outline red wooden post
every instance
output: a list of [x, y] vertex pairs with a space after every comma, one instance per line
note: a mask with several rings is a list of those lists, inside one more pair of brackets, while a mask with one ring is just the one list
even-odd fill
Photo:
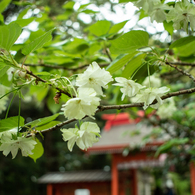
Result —
[[133, 191], [133, 195], [138, 195], [138, 191], [137, 182], [137, 170], [136, 169], [132, 169], [133, 178], [132, 185]]
[[112, 158], [112, 176], [111, 185], [112, 195], [118, 195], [118, 176], [117, 161], [116, 157], [113, 153]]
[[192, 195], [195, 195], [195, 163], [194, 165], [195, 162], [191, 162], [190, 164], [190, 168], [191, 182], [191, 189]]
[[53, 195], [53, 188], [52, 184], [48, 184], [47, 187], [47, 195]]

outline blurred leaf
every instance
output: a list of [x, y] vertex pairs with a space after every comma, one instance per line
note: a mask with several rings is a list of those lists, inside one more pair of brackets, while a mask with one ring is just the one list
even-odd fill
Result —
[[68, 9], [73, 9], [73, 6], [74, 8], [75, 2], [73, 1], [69, 1], [63, 5], [63, 8]]
[[11, 24], [3, 26], [0, 26], [0, 30], [1, 34], [0, 39], [0, 48], [2, 48], [8, 51], [10, 50], [12, 46], [18, 38], [20, 36], [22, 28], [16, 23], [12, 22]]
[[50, 122], [56, 119], [59, 115], [59, 113], [56, 114], [51, 116], [38, 119], [25, 124], [24, 126], [29, 126], [30, 124], [31, 128], [36, 126], [40, 126]]
[[172, 43], [169, 48], [172, 49], [172, 48], [184, 46], [189, 44], [193, 42], [194, 40], [195, 42], [195, 36], [190, 36], [182, 38], [181, 38]]
[[106, 69], [107, 70], [112, 74], [113, 73], [120, 69], [130, 61], [135, 55], [136, 54], [138, 53], [136, 52], [132, 52], [134, 53], [126, 54], [126, 55], [124, 54], [120, 55], [113, 61], [112, 62]]
[[1, 13], [6, 9], [9, 4], [10, 4], [11, 0], [2, 0], [0, 3], [0, 13]]
[[127, 19], [126, 21], [124, 21], [120, 23], [113, 25], [109, 31], [109, 34], [116, 33], [123, 28], [128, 21]]
[[125, 53], [129, 53], [133, 52], [137, 49], [139, 48], [148, 46], [148, 44], [149, 36], [147, 32], [139, 30], [135, 31], [131, 31], [127, 33], [124, 34], [118, 38], [112, 41], [110, 41], [111, 43], [112, 44], [110, 49], [111, 53], [120, 54]]
[[131, 78], [132, 74], [141, 66], [143, 58], [144, 59], [146, 55], [147, 54], [141, 54], [139, 55], [134, 58], [128, 63], [123, 71], [122, 76], [123, 77], [128, 78], [126, 79]]
[[155, 156], [157, 156], [161, 153], [165, 153], [170, 150], [173, 146], [175, 146], [187, 143], [189, 140], [189, 138], [173, 138], [175, 139], [171, 139], [171, 140], [166, 142], [158, 148], [157, 152], [156, 152]]
[[91, 33], [97, 36], [99, 36], [106, 35], [108, 32], [110, 28], [111, 24], [110, 22], [106, 20], [101, 20], [103, 21], [98, 21], [94, 24], [87, 28], [88, 31], [89, 29], [90, 33]]
[[36, 140], [37, 143], [32, 151], [33, 154], [28, 156], [34, 160], [35, 163], [36, 161], [36, 160], [42, 156], [44, 152], [44, 149], [41, 142], [37, 139]]
[[50, 30], [43, 35], [37, 38], [29, 44], [25, 46], [22, 50], [22, 52], [24, 55], [28, 55], [34, 51], [42, 47], [43, 47], [43, 46], [46, 42], [51, 41], [52, 37], [52, 35], [51, 34], [54, 29], [52, 29]]
[[169, 24], [165, 19], [163, 22], [163, 25], [166, 31], [171, 35], [172, 35], [174, 30], [173, 26], [173, 22], [169, 22]]
[[15, 21], [14, 22], [18, 24], [22, 27], [24, 27], [31, 23], [31, 21], [32, 23], [35, 18], [33, 17], [26, 19], [18, 19]]
[[36, 127], [36, 130], [39, 131], [40, 131], [51, 128], [52, 127], [53, 127], [58, 124], [62, 122], [59, 121], [52, 121], [48, 123], [47, 124]]
[[[18, 126], [18, 116], [13, 116], [15, 117], [12, 117], [5, 119], [0, 120], [0, 132], [1, 132], [13, 129], [13, 128], [17, 128]], [[20, 126], [23, 126], [24, 124], [24, 118], [20, 116]]]

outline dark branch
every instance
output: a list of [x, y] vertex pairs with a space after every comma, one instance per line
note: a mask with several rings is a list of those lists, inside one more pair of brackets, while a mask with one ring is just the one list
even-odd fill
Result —
[[[46, 67], [54, 69], [62, 69], [70, 71], [76, 71], [80, 69], [83, 69], [89, 66], [89, 64], [87, 64], [74, 68], [68, 68], [62, 65], [61, 66], [57, 65], [42, 64], [25, 64], [25, 66], [37, 67], [38, 66]], [[109, 65], [109, 63], [104, 63], [106, 64], [101, 64], [98, 66], [102, 67], [105, 67]]]
[[[37, 82], [42, 81], [40, 82], [46, 83], [47, 81], [39, 77], [33, 73], [33, 72], [26, 69], [26, 73], [30, 75], [35, 78], [36, 78], [36, 79]], [[63, 90], [57, 87], [54, 88], [57, 89], [59, 92], [64, 94], [68, 96], [68, 97], [72, 97], [71, 94], [66, 91]], [[48, 85], [53, 87], [53, 85], [49, 84]]]

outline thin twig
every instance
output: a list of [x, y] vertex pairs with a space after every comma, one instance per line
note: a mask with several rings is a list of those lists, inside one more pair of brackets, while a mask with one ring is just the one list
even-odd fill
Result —
[[[37, 67], [38, 66], [46, 67], [54, 69], [62, 69], [70, 71], [76, 71], [80, 69], [83, 69], [89, 66], [89, 64], [87, 64], [74, 68], [68, 68], [62, 65], [61, 66], [57, 65], [42, 64], [25, 64], [25, 66]], [[109, 65], [109, 63], [104, 63], [106, 64], [101, 64], [98, 66], [102, 67], [105, 67]]]
[[189, 77], [189, 78], [193, 80], [194, 83], [195, 81], [195, 79], [192, 75], [185, 71], [179, 68], [175, 65], [170, 62], [167, 61], [164, 63], [170, 66], [175, 69], [182, 74]]
[[[48, 82], [47, 81], [39, 77], [33, 73], [33, 72], [26, 69], [26, 73], [34, 77], [35, 79], [36, 77], [36, 81], [40, 81], [44, 83]], [[64, 94], [68, 96], [68, 97], [72, 97], [71, 94], [66, 91], [63, 90], [57, 87], [54, 88], [57, 89], [59, 92]], [[53, 87], [53, 85], [52, 84], [48, 84], [48, 85]]]
[[193, 66], [191, 67], [195, 66], [195, 63], [181, 62], [168, 62], [173, 65], [184, 66]]
[[106, 54], [112, 63], [113, 60], [110, 54], [110, 52], [108, 48], [105, 49]]

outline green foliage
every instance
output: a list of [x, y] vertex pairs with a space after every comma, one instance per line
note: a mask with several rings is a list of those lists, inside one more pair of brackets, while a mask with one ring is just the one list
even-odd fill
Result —
[[[0, 120], [0, 132], [1, 132], [13, 129], [18, 127], [18, 118], [19, 120], [18, 116], [13, 116], [15, 117], [12, 117], [5, 119]], [[19, 126], [23, 126], [24, 124], [24, 118], [20, 116], [20, 122]]]
[[9, 4], [10, 4], [11, 0], [2, 0], [0, 3], [0, 13], [1, 13], [6, 9]]
[[34, 121], [30, 122], [24, 125], [27, 126], [31, 126], [31, 128], [40, 126], [45, 125], [45, 124], [50, 122], [57, 118], [59, 116], [58, 112], [57, 114], [51, 116], [38, 119]]
[[28, 55], [36, 50], [41, 48], [46, 42], [51, 41], [52, 37], [51, 34], [54, 29], [52, 29], [50, 30], [43, 35], [35, 39], [34, 41], [27, 45], [22, 49], [22, 53], [25, 55]]
[[34, 161], [35, 163], [36, 161], [36, 160], [42, 156], [44, 152], [44, 149], [41, 143], [37, 138], [36, 140], [37, 144], [36, 144], [34, 149], [32, 151], [33, 154], [28, 156], [31, 157]]
[[112, 52], [116, 54], [128, 53], [132, 53], [133, 52], [137, 49], [148, 46], [148, 44], [149, 36], [147, 32], [138, 30], [139, 31], [131, 31], [127, 33], [124, 34], [118, 38], [112, 41], [111, 40], [111, 45], [112, 44], [110, 49], [111, 51]]
[[18, 38], [20, 36], [22, 28], [16, 23], [10, 23], [9, 25], [1, 26], [0, 27], [1, 36], [0, 37], [0, 47], [8, 51], [10, 50], [12, 46]]

